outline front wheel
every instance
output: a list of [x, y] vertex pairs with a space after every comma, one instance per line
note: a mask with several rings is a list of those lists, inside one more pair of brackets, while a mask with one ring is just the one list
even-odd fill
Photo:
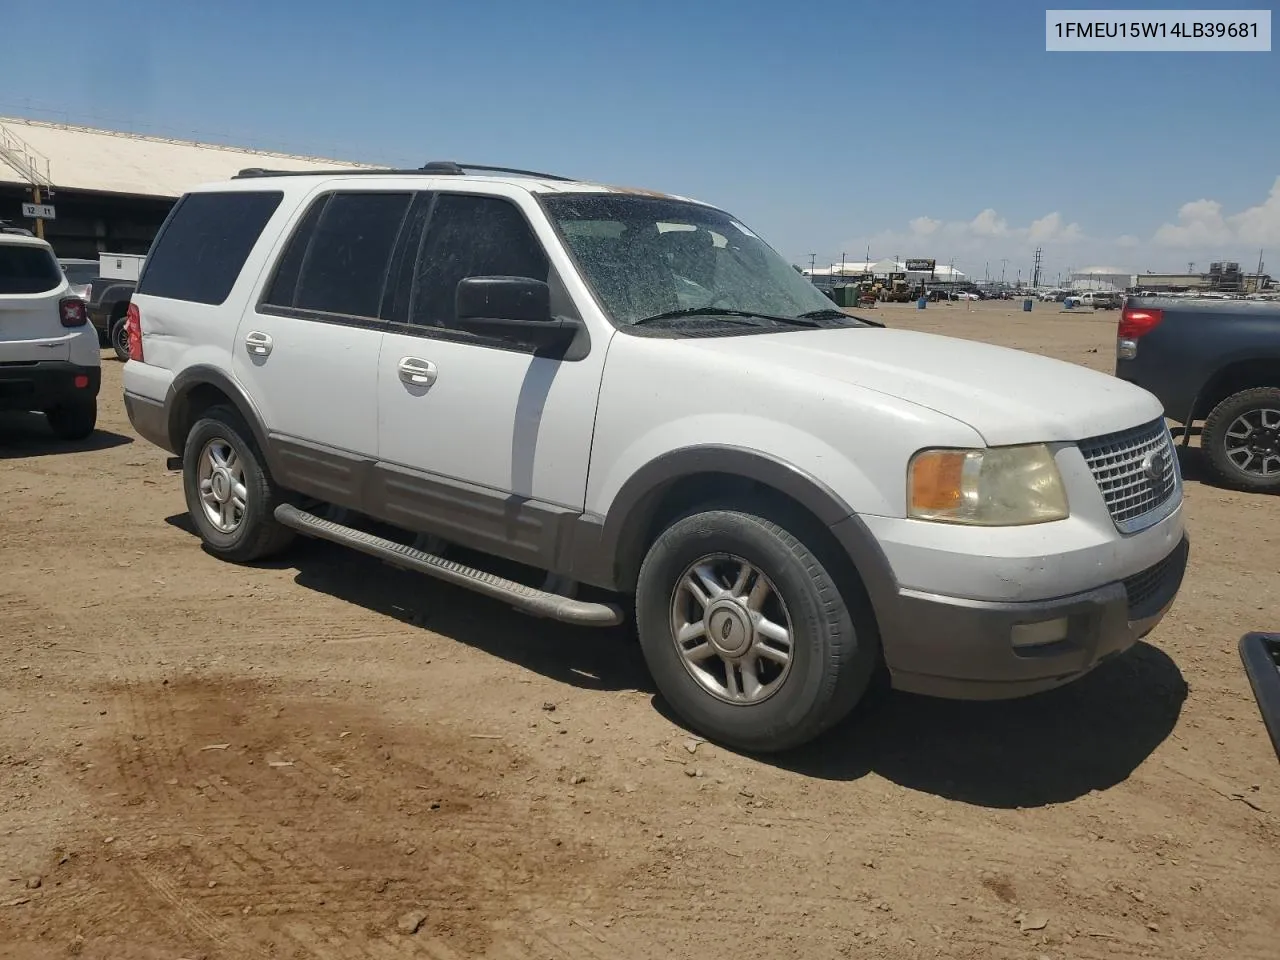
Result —
[[643, 562], [637, 587], [637, 623], [642, 651], [660, 692], [683, 721], [708, 738], [745, 751], [769, 752], [790, 749], [813, 738], [843, 718], [863, 695], [874, 672], [879, 646], [874, 620], [862, 593], [851, 583], [843, 592], [816, 552], [786, 529], [762, 517], [740, 511], [712, 509], [688, 515], [669, 526], [657, 539]]
[[1280, 492], [1280, 388], [1262, 387], [1241, 391], [1225, 399], [1212, 410], [1206, 420], [1201, 437], [1202, 446], [1214, 471], [1224, 483], [1237, 489], [1254, 492]]
[[183, 459], [183, 485], [188, 511], [207, 549], [219, 558], [238, 563], [251, 562], [277, 553], [292, 541], [294, 533], [274, 519], [274, 510], [283, 500], [283, 493], [267, 473], [250, 431], [235, 410], [227, 407], [215, 407], [208, 410], [187, 435]]

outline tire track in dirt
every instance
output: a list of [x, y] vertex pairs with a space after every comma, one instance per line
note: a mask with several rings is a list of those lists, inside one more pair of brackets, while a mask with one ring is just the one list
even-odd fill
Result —
[[[555, 836], [554, 823], [540, 823], [533, 807], [513, 811], [492, 786], [523, 771], [526, 762], [505, 752], [416, 731], [412, 745], [366, 718], [313, 697], [290, 701], [249, 683], [187, 677], [172, 682], [150, 679], [121, 682], [111, 689], [117, 719], [99, 745], [101, 760], [83, 775], [117, 834], [113, 850], [129, 867], [110, 872], [176, 936], [196, 939], [211, 956], [269, 956], [271, 946], [318, 958], [360, 958], [384, 955], [388, 946], [434, 956], [470, 955], [490, 945], [496, 925], [548, 898], [532, 881], [541, 870], [554, 869], [557, 888], [570, 891], [594, 858], [588, 847]], [[597, 937], [539, 934], [523, 956], [628, 956], [626, 944], [598, 950]], [[426, 910], [428, 921], [412, 941], [395, 932], [395, 916], [412, 906]]]

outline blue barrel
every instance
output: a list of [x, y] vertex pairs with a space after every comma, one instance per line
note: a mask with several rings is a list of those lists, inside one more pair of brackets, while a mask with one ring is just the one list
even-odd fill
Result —
[[923, 296], [919, 297], [916, 303], [918, 309], [923, 310], [927, 308], [927, 297], [922, 295]]
[[1033, 300], [1029, 298], [1023, 300], [1023, 312], [1032, 312]]

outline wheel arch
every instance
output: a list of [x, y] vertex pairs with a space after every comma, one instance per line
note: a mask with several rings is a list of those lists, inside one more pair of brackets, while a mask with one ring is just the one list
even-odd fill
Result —
[[1238, 392], [1259, 387], [1280, 387], [1280, 353], [1260, 356], [1256, 355], [1233, 359], [1216, 370], [1207, 380], [1196, 396], [1188, 421], [1188, 425], [1207, 417], [1219, 403]]
[[643, 557], [664, 526], [686, 509], [708, 501], [741, 506], [754, 499], [772, 501], [785, 514], [796, 515], [845, 559], [864, 584], [866, 577], [832, 532], [832, 527], [855, 515], [851, 507], [825, 483], [798, 467], [759, 451], [728, 445], [685, 447], [655, 458], [636, 471], [620, 488], [603, 520], [595, 553], [597, 572], [601, 563], [611, 573], [609, 586], [627, 594], [634, 591]]
[[212, 406], [221, 405], [231, 406], [238, 412], [251, 431], [255, 444], [267, 460], [268, 469], [274, 470], [274, 464], [266, 430], [254, 404], [240, 386], [224, 372], [212, 366], [198, 365], [184, 370], [175, 378], [169, 389], [165, 404], [168, 414], [168, 433], [171, 450], [180, 455], [190, 431], [202, 414]]

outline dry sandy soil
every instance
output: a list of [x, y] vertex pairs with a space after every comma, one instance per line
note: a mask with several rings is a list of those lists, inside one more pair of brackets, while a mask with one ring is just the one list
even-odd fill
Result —
[[[204, 554], [186, 521], [179, 479], [129, 427], [120, 402], [120, 364], [106, 358], [100, 435], [77, 449], [53, 442], [39, 417], [0, 418], [0, 859], [0, 955], [9, 958], [457, 958], [1036, 958], [1047, 957], [1274, 958], [1280, 955], [1280, 775], [1235, 649], [1247, 630], [1280, 628], [1280, 500], [1227, 492], [1204, 483], [1195, 450], [1186, 458], [1193, 564], [1175, 610], [1147, 642], [1071, 687], [1019, 702], [968, 705], [887, 693], [802, 753], [764, 761], [696, 742], [667, 715], [624, 631], [597, 633], [529, 620], [495, 603], [322, 544], [302, 543], [280, 564], [235, 568]], [[945, 331], [1110, 369], [1115, 315], [1067, 315], [1055, 305], [939, 305], [877, 309], [893, 325]]]

